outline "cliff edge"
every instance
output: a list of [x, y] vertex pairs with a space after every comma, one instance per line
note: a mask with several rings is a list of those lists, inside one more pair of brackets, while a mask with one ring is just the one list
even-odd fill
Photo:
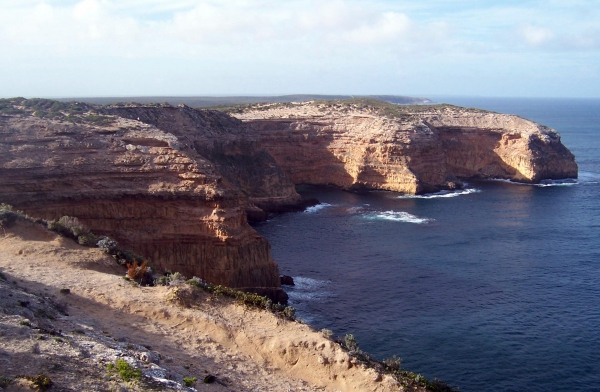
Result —
[[401, 106], [369, 99], [257, 104], [235, 107], [228, 112], [162, 104], [117, 104], [100, 107], [77, 102], [65, 103], [50, 100], [14, 98], [0, 100], [0, 201], [45, 219], [57, 219], [64, 215], [74, 216], [97, 234], [110, 236], [126, 247], [147, 257], [158, 271], [172, 270], [210, 282], [266, 295], [279, 302], [288, 298], [281, 288], [277, 264], [271, 258], [269, 243], [248, 225], [248, 217], [264, 219], [268, 211], [280, 211], [301, 205], [301, 199], [293, 184], [333, 185], [347, 189], [381, 189], [416, 194], [461, 187], [463, 178], [503, 178], [525, 182], [538, 182], [545, 179], [577, 177], [577, 164], [554, 130], [518, 117], [445, 105]]
[[278, 268], [270, 254], [270, 244], [247, 224], [246, 211], [258, 210], [256, 204], [266, 207], [299, 202], [300, 198], [289, 179], [240, 122], [220, 112], [162, 105], [118, 105], [99, 108], [80, 103], [63, 103], [46, 100], [17, 99], [0, 101], [0, 201], [45, 219], [57, 219], [64, 215], [74, 216], [97, 234], [110, 236], [126, 247], [149, 258], [154, 268], [181, 272], [187, 276], [198, 276], [212, 283], [260, 293], [281, 302], [288, 298], [280, 285]]
[[295, 184], [333, 185], [346, 189], [381, 189], [416, 194], [460, 187], [462, 179], [479, 178], [499, 178], [522, 182], [538, 182], [545, 179], [576, 178], [578, 169], [572, 153], [561, 143], [559, 134], [550, 128], [516, 116], [446, 105], [401, 106], [374, 100], [358, 99], [346, 101], [317, 101], [286, 104], [259, 104], [242, 106], [231, 109], [230, 113], [253, 127], [260, 136], [262, 144]]

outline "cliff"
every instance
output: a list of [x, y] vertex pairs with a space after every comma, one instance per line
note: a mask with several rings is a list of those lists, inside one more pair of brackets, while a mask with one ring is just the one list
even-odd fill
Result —
[[545, 179], [577, 177], [577, 167], [573, 155], [560, 141], [560, 137], [556, 131], [520, 117], [446, 105], [420, 106], [399, 106], [377, 101], [360, 99], [340, 102], [319, 101], [288, 104], [249, 105], [231, 110], [231, 114], [252, 126], [260, 136], [262, 144], [295, 183], [333, 185], [348, 189], [383, 189], [414, 194], [460, 187], [462, 179], [479, 178], [500, 178], [523, 182], [538, 182]]
[[278, 268], [270, 256], [270, 244], [248, 225], [248, 218], [265, 219], [267, 211], [284, 211], [302, 204], [293, 184], [335, 185], [347, 189], [382, 189], [415, 194], [460, 187], [462, 178], [503, 178], [526, 182], [578, 176], [573, 155], [561, 144], [559, 135], [551, 129], [519, 117], [445, 105], [425, 106], [400, 106], [373, 100], [323, 101], [296, 103], [247, 105], [230, 110], [232, 116], [220, 111], [191, 109], [187, 106], [119, 104], [100, 107], [79, 103], [64, 103], [48, 100], [0, 99], [0, 201], [46, 219], [57, 219], [64, 215], [75, 216], [96, 233], [109, 236], [136, 252], [145, 255], [159, 271], [170, 269], [211, 282], [263, 294], [282, 301], [288, 297], [281, 289]]
[[270, 244], [247, 224], [246, 213], [257, 209], [255, 202], [265, 207], [294, 203], [300, 200], [291, 182], [239, 121], [219, 112], [161, 105], [132, 105], [96, 108], [82, 104], [65, 104], [52, 101], [15, 99], [2, 101], [0, 124], [0, 201], [46, 219], [57, 219], [64, 215], [75, 216], [96, 233], [114, 238], [123, 245], [149, 258], [156, 269], [178, 271], [187, 276], [198, 276], [210, 282], [269, 295], [277, 301], [288, 298], [280, 287], [278, 268], [270, 255]]

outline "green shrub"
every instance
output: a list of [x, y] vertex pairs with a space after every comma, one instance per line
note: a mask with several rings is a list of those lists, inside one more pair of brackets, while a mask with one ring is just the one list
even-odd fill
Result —
[[76, 217], [64, 216], [57, 221], [51, 220], [47, 225], [48, 229], [66, 237], [77, 240], [79, 236], [88, 236], [90, 233], [90, 231], [82, 225]]
[[345, 347], [351, 352], [357, 352], [359, 349], [358, 344], [353, 334], [346, 334], [344, 339]]
[[39, 374], [35, 376], [19, 375], [17, 375], [16, 378], [20, 378], [25, 379], [31, 382], [32, 382], [33, 386], [37, 388], [38, 391], [45, 391], [49, 389], [53, 384], [53, 383], [49, 377], [43, 374]]
[[117, 359], [115, 363], [110, 363], [106, 366], [109, 373], [116, 373], [126, 382], [133, 381], [131, 380], [138, 381], [141, 379], [142, 373], [140, 369], [135, 368], [128, 363], [122, 359]]
[[91, 247], [96, 246], [97, 243], [99, 238], [97, 236], [90, 232], [85, 234], [80, 235], [77, 237], [77, 241], [80, 245], [89, 246]]
[[296, 309], [292, 307], [279, 304], [275, 304], [268, 298], [255, 293], [242, 291], [220, 285], [211, 285], [199, 278], [195, 277], [186, 281], [182, 275], [177, 272], [166, 277], [162, 277], [155, 281], [156, 285], [162, 284], [167, 280], [169, 285], [176, 285], [184, 282], [199, 289], [201, 289], [216, 296], [222, 296], [234, 299], [237, 302], [246, 306], [262, 309], [270, 311], [278, 316], [289, 320], [294, 321]]
[[383, 360], [383, 363], [388, 370], [397, 371], [401, 369], [401, 364], [402, 360], [394, 355], [393, 357], [387, 358]]
[[13, 380], [9, 378], [4, 376], [0, 376], [0, 388], [5, 388], [7, 387], [11, 384]]
[[193, 385], [197, 380], [197, 378], [195, 377], [185, 377], [184, 376], [183, 381], [186, 387], [192, 387]]

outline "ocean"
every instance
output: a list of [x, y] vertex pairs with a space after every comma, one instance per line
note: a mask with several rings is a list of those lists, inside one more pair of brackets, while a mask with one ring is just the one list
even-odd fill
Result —
[[430, 378], [438, 378], [463, 391], [600, 391], [600, 99], [509, 99], [442, 97], [436, 101], [520, 115], [558, 130], [565, 145], [575, 154], [579, 169], [579, 180], [552, 181], [536, 186], [497, 181], [470, 181], [463, 190], [422, 196], [406, 196], [391, 192], [348, 192], [329, 188], [302, 186], [297, 189], [304, 197], [315, 197], [322, 203], [303, 212], [272, 215], [268, 221], [254, 226], [272, 244], [272, 254], [282, 273], [295, 277], [296, 287], [285, 287], [300, 319], [318, 329], [327, 328], [339, 337], [352, 332], [361, 348], [380, 360], [395, 355], [402, 358], [402, 367]]

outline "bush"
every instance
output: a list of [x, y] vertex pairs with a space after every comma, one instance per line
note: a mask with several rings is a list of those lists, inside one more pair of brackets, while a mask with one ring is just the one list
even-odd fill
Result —
[[101, 249], [103, 251], [108, 254], [113, 254], [117, 248], [118, 244], [117, 242], [107, 237], [103, 237], [96, 243], [97, 247]]
[[183, 381], [186, 387], [192, 387], [193, 385], [197, 380], [197, 378], [195, 377], [185, 377], [184, 376]]
[[267, 310], [282, 318], [294, 321], [296, 309], [292, 307], [283, 305], [279, 303], [275, 304], [268, 298], [255, 293], [242, 291], [220, 285], [211, 285], [199, 278], [195, 277], [186, 281], [185, 277], [177, 272], [170, 275], [162, 277], [153, 282], [157, 285], [167, 285], [175, 286], [184, 283], [212, 294], [215, 296], [225, 296], [233, 299], [237, 302], [246, 306]]
[[133, 380], [138, 381], [141, 379], [142, 374], [141, 370], [133, 367], [123, 359], [117, 359], [115, 363], [110, 363], [106, 366], [109, 373], [117, 373], [124, 381], [128, 382]]
[[154, 281], [151, 268], [147, 266], [147, 261], [142, 262], [139, 266], [136, 259], [133, 263], [127, 263], [127, 270], [126, 277], [142, 285], [149, 286], [154, 285]]
[[39, 391], [45, 391], [50, 388], [53, 384], [53, 383], [49, 377], [43, 374], [39, 374], [35, 376], [17, 375], [16, 378], [20, 378], [25, 379], [31, 382], [32, 382], [33, 386]]
[[18, 219], [19, 215], [12, 211], [6, 210], [0, 210], [0, 228], [8, 228], [12, 226], [16, 221]]
[[351, 352], [355, 352], [359, 351], [358, 343], [357, 342], [353, 334], [346, 334], [344, 339], [345, 347]]
[[11, 384], [13, 380], [9, 378], [4, 376], [0, 376], [0, 388], [5, 388], [7, 387]]
[[80, 245], [93, 247], [94, 245], [95, 247], [98, 241], [98, 237], [92, 233], [90, 233], [92, 232], [80, 235], [77, 237], [77, 241]]
[[171, 274], [167, 277], [168, 285], [170, 286], [174, 286], [178, 285], [183, 284], [186, 280], [185, 276], [184, 276], [178, 272], [174, 272], [176, 273]]
[[397, 371], [401, 369], [401, 364], [402, 360], [394, 355], [392, 357], [384, 359], [383, 362], [384, 365], [388, 370]]
[[82, 225], [76, 217], [64, 216], [57, 221], [50, 221], [47, 225], [48, 229], [66, 237], [79, 241], [78, 237], [83, 236], [90, 236], [90, 231]]

